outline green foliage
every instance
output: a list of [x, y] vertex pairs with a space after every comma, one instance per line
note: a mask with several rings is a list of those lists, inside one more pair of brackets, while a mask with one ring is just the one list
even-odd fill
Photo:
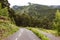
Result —
[[41, 22], [42, 28], [51, 29], [52, 29], [52, 21], [48, 20], [50, 19], [45, 16], [42, 20]]
[[60, 13], [58, 9], [55, 16], [55, 20], [53, 24], [55, 29], [57, 30], [59, 36], [60, 34]]
[[0, 16], [4, 16], [8, 17], [9, 16], [8, 13], [8, 9], [6, 8], [2, 9], [0, 11]]
[[50, 34], [52, 34], [56, 36], [58, 35], [56, 34], [58, 34], [56, 30], [50, 30], [52, 29], [49, 30], [41, 28], [37, 28], [40, 30], [44, 32], [46, 32]]
[[5, 38], [10, 35], [14, 33], [18, 30], [18, 27], [16, 25], [12, 24], [10, 23], [12, 22], [6, 21], [1, 21], [0, 19], [0, 40]]
[[32, 5], [24, 6], [18, 6], [13, 7], [14, 10], [15, 8], [16, 7], [16, 11], [17, 9], [16, 13], [22, 14], [21, 13], [29, 14], [29, 15], [37, 18], [40, 19], [46, 16], [48, 17], [50, 21], [53, 20], [53, 19], [55, 15], [54, 15], [56, 11], [56, 9], [53, 9], [47, 6], [43, 5], [35, 4], [33, 4], [29, 3]]
[[28, 29], [32, 31], [34, 33], [42, 40], [48, 40], [50, 39], [43, 34], [36, 28], [29, 27]]
[[9, 7], [10, 3], [9, 5], [8, 0], [0, 0], [1, 5], [2, 3], [2, 8]]
[[[1, 8], [4, 8], [2, 9], [4, 12], [1, 12], [5, 14], [1, 14], [5, 16], [6, 15], [6, 16], [9, 16], [11, 18], [9, 20], [12, 21], [13, 24], [14, 18], [13, 17], [14, 15], [13, 14], [14, 14], [14, 11], [10, 8], [10, 4], [9, 3], [8, 0], [0, 0], [0, 3], [1, 3]], [[5, 11], [6, 13], [4, 13]], [[8, 12], [7, 12], [8, 9]], [[8, 14], [7, 13], [8, 13]], [[7, 14], [7, 15], [6, 15]]]
[[[16, 25], [12, 24], [9, 17], [11, 16], [10, 13], [13, 13], [12, 10], [11, 11], [9, 5], [8, 0], [0, 0], [0, 40], [5, 38], [10, 35], [14, 33], [19, 29]], [[7, 20], [6, 21], [6, 19], [7, 19]]]
[[8, 12], [8, 8], [6, 7], [2, 9], [1, 7], [1, 3], [0, 6], [0, 16], [3, 16], [8, 17], [9, 16]]
[[[17, 16], [15, 18], [16, 24], [22, 26], [28, 26], [30, 20], [30, 16], [26, 14], [17, 15], [16, 13]], [[18, 21], [18, 19], [19, 19], [19, 20]]]
[[[19, 6], [21, 7], [17, 6], [13, 7], [13, 9], [14, 9], [16, 13], [15, 14], [15, 18], [14, 16], [15, 20], [14, 18], [16, 24], [19, 26], [28, 26], [35, 27], [35, 26], [48, 29], [52, 29], [52, 26], [53, 20], [55, 16], [56, 9], [53, 9], [49, 7], [44, 5], [35, 4], [31, 4], [27, 6]], [[16, 7], [18, 8], [15, 8]]]
[[1, 2], [0, 5], [0, 10], [2, 6], [1, 7]]
[[15, 18], [14, 16], [15, 19], [15, 23], [19, 26], [26, 26], [24, 27], [28, 26], [35, 27], [39, 27], [49, 29], [53, 28], [51, 27], [52, 25], [52, 21], [48, 20], [50, 19], [46, 17], [46, 16], [41, 19], [40, 19], [35, 16], [30, 16], [29, 14], [23, 13], [21, 14], [15, 14]]

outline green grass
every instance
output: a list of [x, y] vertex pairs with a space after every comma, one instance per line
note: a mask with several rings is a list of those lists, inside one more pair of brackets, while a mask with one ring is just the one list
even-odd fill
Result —
[[47, 37], [38, 30], [40, 29], [29, 27], [26, 28], [30, 30], [37, 35], [41, 40], [49, 40], [49, 38]]
[[52, 34], [56, 36], [58, 36], [58, 34], [56, 30], [49, 30], [41, 28], [38, 28], [38, 29], [48, 33]]
[[10, 35], [11, 35], [17, 31], [18, 31], [19, 28], [15, 25], [10, 23], [11, 22], [5, 21], [1, 21], [0, 19], [0, 40], [1, 40], [9, 36]]

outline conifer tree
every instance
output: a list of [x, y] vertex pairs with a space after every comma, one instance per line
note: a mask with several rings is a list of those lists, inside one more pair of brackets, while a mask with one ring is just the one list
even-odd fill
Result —
[[60, 34], [60, 13], [58, 9], [55, 16], [54, 28], [57, 30], [59, 36]]

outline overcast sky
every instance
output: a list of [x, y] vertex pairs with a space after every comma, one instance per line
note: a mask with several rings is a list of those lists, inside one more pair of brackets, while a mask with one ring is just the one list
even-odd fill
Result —
[[60, 0], [8, 0], [12, 7], [14, 5], [24, 6], [22, 5], [27, 5], [28, 3], [29, 2], [38, 4], [49, 5], [60, 5]]

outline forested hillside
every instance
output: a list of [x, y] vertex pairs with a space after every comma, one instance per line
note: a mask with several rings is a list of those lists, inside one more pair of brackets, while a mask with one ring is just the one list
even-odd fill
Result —
[[[39, 28], [45, 28], [45, 29], [56, 29], [60, 35], [60, 33], [59, 33], [60, 28], [58, 27], [60, 23], [58, 23], [58, 19], [60, 21], [58, 17], [60, 13], [59, 11], [56, 10], [60, 10], [59, 4], [58, 6], [52, 5], [52, 6], [47, 6], [48, 5], [32, 4], [32, 3], [29, 3], [29, 5], [28, 6], [18, 6], [16, 5], [11, 8], [15, 11], [15, 14], [14, 15], [15, 15], [14, 19], [17, 26], [23, 26], [26, 27], [27, 25], [28, 27], [39, 27]], [[59, 14], [58, 13], [59, 13]], [[56, 22], [57, 22], [57, 23]], [[56, 28], [57, 27], [57, 28]], [[58, 29], [59, 28], [59, 29]]]
[[[54, 8], [50, 6], [46, 6], [46, 5], [32, 4], [32, 3], [29, 3], [29, 5], [28, 6], [16, 6], [17, 5], [13, 6], [13, 8], [15, 11], [16, 14], [18, 14], [16, 15], [17, 17], [16, 17], [16, 20], [15, 20], [17, 25], [20, 25], [21, 26], [21, 25], [24, 25], [24, 26], [38, 26], [38, 27], [41, 27], [43, 26], [46, 27], [49, 26], [49, 28], [51, 28], [52, 22], [55, 17], [55, 13], [56, 13], [57, 8]], [[19, 15], [17, 16], [17, 15]], [[24, 18], [24, 17], [26, 17]], [[47, 22], [49, 22], [47, 23]], [[19, 17], [18, 17], [19, 16]], [[45, 22], [45, 23], [44, 22]], [[28, 25], [27, 25], [28, 24]], [[38, 25], [37, 25], [38, 24]]]

